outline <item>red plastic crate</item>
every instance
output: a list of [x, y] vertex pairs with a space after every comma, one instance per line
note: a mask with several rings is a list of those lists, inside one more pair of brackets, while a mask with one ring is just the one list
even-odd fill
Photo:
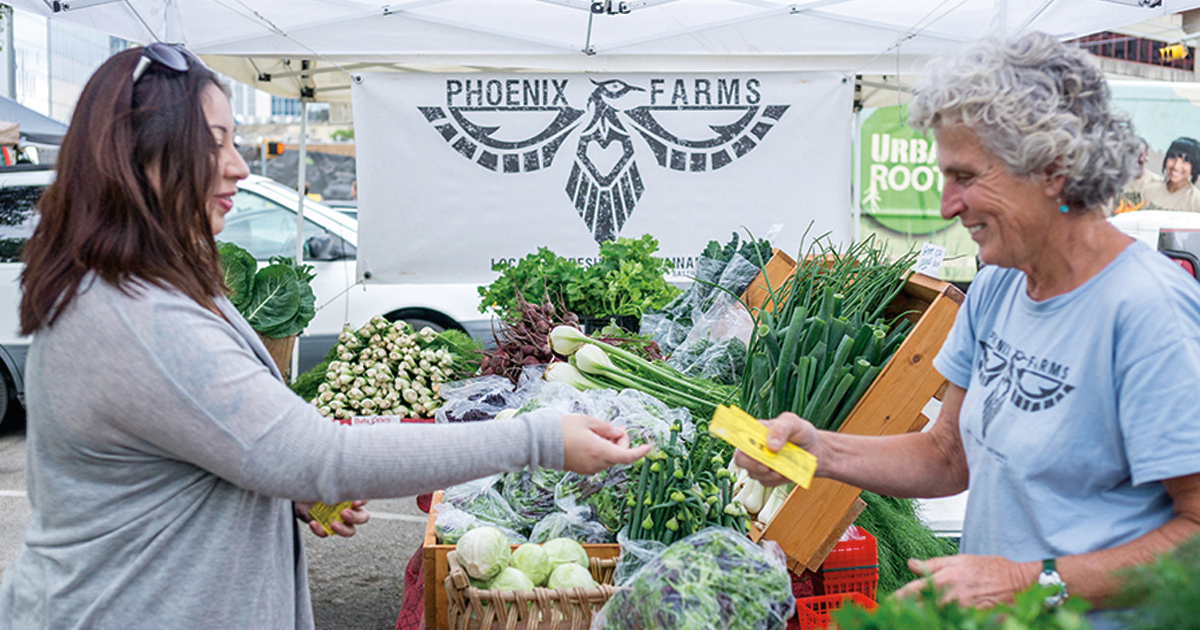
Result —
[[860, 537], [839, 541], [826, 558], [817, 574], [814, 584], [817, 593], [821, 595], [830, 595], [857, 592], [874, 601], [878, 575], [878, 560], [877, 541], [869, 532], [856, 526], [852, 526]]
[[875, 602], [858, 592], [845, 593], [796, 599], [797, 618], [800, 630], [823, 630], [829, 627], [830, 621], [829, 613], [848, 604], [856, 605], [868, 610], [873, 610], [878, 606]]

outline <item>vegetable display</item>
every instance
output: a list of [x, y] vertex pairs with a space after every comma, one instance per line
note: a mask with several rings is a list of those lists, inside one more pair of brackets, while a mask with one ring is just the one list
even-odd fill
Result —
[[502, 260], [491, 267], [502, 275], [492, 283], [479, 288], [481, 313], [493, 307], [502, 318], [513, 321], [520, 317], [521, 310], [516, 296], [521, 295], [526, 302], [539, 303], [547, 295], [566, 310], [582, 316], [601, 317], [625, 315], [641, 316], [644, 311], [661, 308], [678, 294], [679, 290], [666, 281], [664, 275], [671, 267], [670, 261], [653, 256], [658, 247], [658, 241], [648, 234], [636, 239], [622, 238], [600, 244], [598, 258], [595, 264], [585, 267], [571, 259], [562, 258], [544, 247], [520, 260], [514, 265]]
[[275, 256], [270, 259], [268, 265], [258, 270], [258, 262], [248, 251], [233, 243], [217, 242], [225, 284], [230, 288], [229, 299], [255, 331], [266, 337], [280, 339], [299, 334], [315, 316], [315, 295], [310, 284], [315, 276], [312, 265], [296, 264], [293, 258]]
[[416, 333], [405, 321], [390, 322], [381, 316], [375, 316], [361, 328], [354, 330], [347, 324], [340, 335], [334, 350], [335, 359], [326, 364], [324, 382], [319, 385], [313, 403], [324, 416], [347, 420], [357, 415], [392, 415], [417, 418], [428, 417], [443, 401], [437, 393], [442, 383], [452, 380], [473, 360], [474, 344], [459, 331], [434, 332], [429, 326]]
[[676, 542], [638, 569], [608, 601], [593, 620], [593, 630], [672, 630], [684, 628], [699, 628], [725, 630], [779, 630], [794, 613], [794, 599], [783, 556], [777, 545], [768, 541], [765, 549], [754, 544], [744, 535], [722, 528], [708, 528]]
[[[738, 403], [755, 417], [768, 418], [792, 410], [822, 428], [836, 431], [913, 327], [914, 318], [892, 305], [907, 280], [915, 253], [891, 261], [872, 238], [840, 251], [818, 238], [793, 274], [779, 286], [766, 286], [767, 301], [751, 313], [736, 299], [774, 253], [767, 241], [740, 243], [736, 236], [725, 246], [713, 241], [697, 268], [697, 282], [669, 303], [642, 281], [662, 281], [665, 268], [650, 255], [658, 246], [650, 236], [601, 245], [600, 261], [586, 269], [543, 248], [515, 265], [496, 265], [502, 277], [481, 291], [481, 311], [493, 306], [505, 319], [494, 335], [497, 344], [481, 357], [484, 378], [446, 384], [454, 399], [436, 414], [439, 422], [497, 418], [546, 408], [601, 417], [626, 430], [634, 445], [652, 441], [657, 447], [640, 461], [592, 475], [543, 470], [516, 471], [445, 491], [434, 526], [442, 542], [470, 541], [473, 530], [492, 529], [491, 540], [517, 546], [492, 577], [471, 583], [479, 588], [520, 589], [529, 585], [594, 586], [580, 542], [621, 542], [622, 554], [614, 575], [621, 587], [595, 619], [592, 628], [726, 628], [781, 629], [794, 610], [790, 582], [779, 546], [766, 540], [767, 553], [746, 536], [753, 515], [765, 525], [784, 503], [792, 485], [768, 490], [731, 464], [732, 447], [708, 434], [707, 424], [718, 404]], [[953, 554], [953, 544], [937, 538], [916, 518], [912, 503], [866, 494], [868, 508], [859, 519], [879, 542], [880, 593], [889, 592], [895, 559]], [[641, 335], [608, 330], [589, 335], [578, 328], [574, 313], [591, 316], [646, 314]], [[490, 572], [499, 560], [488, 555], [481, 563]]]

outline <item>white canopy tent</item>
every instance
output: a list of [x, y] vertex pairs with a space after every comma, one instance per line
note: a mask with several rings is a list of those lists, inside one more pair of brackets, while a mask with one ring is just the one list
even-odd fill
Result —
[[1197, 0], [809, 0], [412, 0], [384, 4], [370, 0], [12, 0], [16, 8], [80, 24], [137, 42], [163, 41], [185, 43], [223, 73], [277, 95], [323, 101], [348, 101], [352, 73], [364, 71], [598, 72], [663, 71], [834, 71], [870, 75], [911, 75], [929, 54], [998, 32], [1040, 30], [1066, 39], [1200, 7]]

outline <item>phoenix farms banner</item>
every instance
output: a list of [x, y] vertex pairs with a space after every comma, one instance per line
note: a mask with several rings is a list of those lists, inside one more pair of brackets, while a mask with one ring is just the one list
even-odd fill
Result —
[[838, 73], [752, 73], [534, 74], [467, 74], [367, 73], [353, 87], [359, 199], [359, 274], [380, 282], [491, 282], [494, 262], [517, 260], [543, 247], [587, 265], [597, 257], [599, 241], [650, 233], [660, 241], [660, 254], [676, 263], [676, 274], [689, 275], [695, 258], [710, 240], [727, 241], [734, 232], [762, 237], [782, 226], [771, 243], [794, 254], [806, 229], [845, 244], [852, 237], [850, 156], [853, 83]]

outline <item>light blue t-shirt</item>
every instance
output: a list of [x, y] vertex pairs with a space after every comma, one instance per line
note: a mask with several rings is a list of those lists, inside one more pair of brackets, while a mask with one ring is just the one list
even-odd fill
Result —
[[1200, 284], [1161, 254], [1136, 241], [1096, 276], [1071, 292], [1038, 302], [1026, 295], [1026, 275], [1014, 269], [987, 267], [980, 271], [933, 366], [942, 374], [967, 390], [960, 417], [960, 430], [970, 473], [968, 502], [960, 550], [964, 553], [1000, 555], [1019, 562], [1088, 552], [1127, 543], [1173, 518], [1172, 501], [1159, 481], [1200, 472]]

